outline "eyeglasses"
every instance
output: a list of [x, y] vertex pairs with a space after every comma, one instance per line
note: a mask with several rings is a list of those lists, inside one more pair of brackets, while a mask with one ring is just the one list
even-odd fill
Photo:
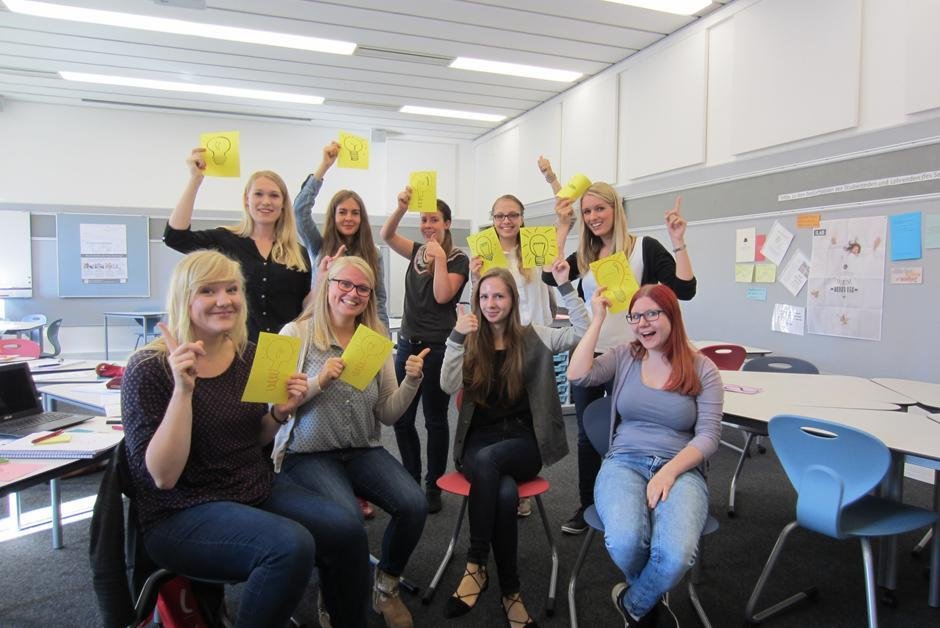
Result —
[[639, 324], [642, 319], [644, 319], [648, 322], [656, 321], [665, 310], [659, 309], [652, 309], [654, 310], [649, 310], [639, 313], [631, 313], [626, 315], [626, 318], [629, 323], [634, 325]]
[[372, 289], [370, 286], [363, 284], [354, 284], [353, 282], [343, 279], [330, 279], [329, 281], [336, 283], [342, 292], [347, 293], [354, 289], [359, 296], [364, 297], [368, 297], [372, 294]]
[[507, 220], [507, 219], [513, 221], [519, 220], [523, 214], [516, 212], [506, 214], [502, 213], [493, 214], [492, 217], [494, 222], [501, 222]]

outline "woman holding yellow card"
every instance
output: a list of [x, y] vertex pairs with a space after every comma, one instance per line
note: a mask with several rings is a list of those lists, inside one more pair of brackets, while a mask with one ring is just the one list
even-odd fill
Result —
[[[680, 300], [689, 300], [694, 297], [697, 284], [684, 239], [687, 224], [680, 211], [682, 198], [677, 198], [673, 208], [665, 212], [665, 223], [675, 257], [654, 237], [630, 235], [621, 200], [615, 189], [607, 183], [595, 182], [589, 186], [580, 201], [581, 228], [578, 249], [567, 258], [572, 268], [571, 279], [580, 278], [578, 293], [584, 300], [590, 301], [595, 291], [604, 287], [592, 270], [592, 265], [615, 254], [626, 255], [627, 265], [615, 260], [602, 265], [618, 278], [621, 287], [611, 288], [614, 293], [618, 290], [623, 293], [618, 301], [628, 303], [633, 294], [622, 286], [641, 285], [660, 283], [669, 286]], [[587, 528], [582, 512], [594, 502], [594, 482], [602, 462], [588, 439], [583, 427], [583, 411], [591, 402], [609, 392], [604, 386], [585, 386], [571, 385], [571, 392], [578, 422], [578, 464], [580, 505], [572, 517], [561, 526], [565, 534], [582, 534]], [[634, 335], [624, 314], [605, 317], [595, 352], [599, 356], [614, 347], [632, 341]], [[565, 240], [572, 223], [574, 199], [558, 198], [555, 207], [560, 242]], [[552, 285], [554, 281], [550, 274], [542, 273], [543, 281]], [[557, 186], [557, 177], [551, 172], [552, 181], [547, 181]]]
[[[300, 318], [284, 327], [280, 333], [302, 338], [299, 369], [308, 375], [308, 390], [297, 412], [277, 434], [274, 452], [275, 469], [306, 489], [343, 507], [349, 513], [362, 516], [356, 495], [370, 500], [392, 516], [384, 535], [373, 592], [373, 609], [384, 616], [387, 626], [412, 626], [411, 614], [398, 595], [398, 581], [423, 531], [428, 508], [423, 493], [409, 473], [381, 444], [381, 425], [394, 425], [409, 406], [421, 385], [423, 364], [429, 348], [407, 358], [401, 385], [397, 382], [390, 347], [384, 357], [356, 351], [348, 363], [342, 357], [360, 326], [368, 327], [386, 342], [384, 326], [378, 320], [374, 295], [375, 277], [369, 265], [360, 257], [348, 256], [335, 259], [326, 270], [325, 285], [318, 290]], [[379, 371], [360, 389], [344, 380], [344, 371], [368, 367], [358, 360], [380, 362]]]

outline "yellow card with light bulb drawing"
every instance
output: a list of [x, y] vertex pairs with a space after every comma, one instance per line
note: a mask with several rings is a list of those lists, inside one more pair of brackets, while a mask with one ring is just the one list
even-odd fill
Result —
[[338, 142], [340, 146], [338, 164], [340, 168], [365, 169], [369, 169], [369, 141], [363, 137], [340, 131]]
[[345, 367], [339, 379], [348, 383], [359, 390], [364, 390], [369, 383], [377, 374], [391, 353], [394, 344], [385, 336], [360, 323], [348, 344], [341, 357], [345, 363]]
[[508, 268], [508, 261], [501, 247], [498, 235], [492, 226], [475, 234], [471, 234], [467, 236], [468, 244], [474, 257], [477, 256], [481, 257], [483, 264], [480, 271], [482, 275], [484, 273], [495, 267]]
[[412, 195], [408, 207], [408, 211], [429, 212], [437, 212], [436, 171], [418, 171], [410, 173], [408, 186], [412, 188]]
[[534, 268], [552, 265], [559, 253], [558, 250], [556, 228], [552, 226], [537, 226], [533, 227], [522, 227], [520, 231], [521, 248], [520, 255], [523, 268]]
[[639, 285], [624, 253], [619, 252], [591, 263], [590, 268], [600, 288], [604, 288], [604, 295], [610, 300], [612, 305], [608, 308], [610, 313], [618, 313], [627, 309], [634, 293], [639, 289]]
[[240, 400], [247, 402], [284, 403], [288, 400], [287, 383], [290, 376], [297, 371], [297, 366], [301, 348], [300, 338], [265, 332], [260, 332], [246, 387]]
[[206, 165], [205, 175], [217, 177], [240, 177], [239, 131], [230, 131], [228, 132], [202, 133], [200, 137], [200, 146], [206, 149], [205, 157]]

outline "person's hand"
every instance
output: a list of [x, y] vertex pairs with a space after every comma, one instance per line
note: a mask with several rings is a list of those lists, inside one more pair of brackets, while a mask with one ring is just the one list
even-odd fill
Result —
[[594, 293], [591, 299], [592, 316], [594, 320], [603, 321], [606, 316], [607, 309], [612, 306], [612, 302], [605, 294], [605, 289], [599, 287]]
[[479, 281], [483, 264], [483, 260], [481, 256], [475, 256], [470, 259], [469, 269], [472, 283], [475, 286]]
[[551, 267], [551, 272], [554, 278], [556, 285], [559, 286], [569, 281], [570, 269], [569, 263], [563, 258], [559, 256], [553, 263]]
[[542, 155], [540, 155], [537, 161], [538, 166], [539, 170], [543, 176], [547, 179], [554, 175], [551, 165], [550, 161]]
[[174, 378], [174, 387], [185, 392], [192, 392], [197, 375], [196, 364], [200, 356], [206, 355], [202, 341], [180, 344], [164, 322], [158, 322], [158, 327], [165, 342], [168, 350], [167, 360]]
[[478, 317], [471, 312], [468, 312], [466, 307], [462, 304], [458, 304], [457, 308], [458, 314], [455, 330], [463, 335], [467, 335], [478, 330], [479, 324]]
[[403, 191], [399, 193], [397, 198], [398, 206], [398, 211], [407, 211], [408, 206], [410, 202], [412, 196], [413, 190], [410, 186], [406, 186]]
[[333, 141], [323, 148], [321, 166], [321, 170], [325, 173], [335, 162], [338, 157], [340, 150], [339, 142]]
[[554, 210], [556, 215], [556, 228], [562, 229], [567, 232], [575, 220], [575, 213], [572, 204], [572, 198], [556, 197]]
[[338, 248], [335, 254], [331, 256], [322, 256], [318, 265], [318, 271], [320, 274], [327, 272], [334, 261], [344, 256], [346, 249], [346, 245], [342, 243]]
[[300, 404], [306, 395], [308, 390], [308, 380], [306, 374], [302, 373], [295, 373], [288, 378], [287, 385], [288, 401], [282, 404], [275, 404], [274, 409], [279, 417], [285, 417], [294, 412]]
[[206, 148], [193, 148], [186, 160], [187, 167], [190, 173], [191, 178], [200, 178], [204, 177], [206, 168], [207, 166], [205, 158]]
[[665, 222], [669, 236], [675, 249], [684, 245], [684, 236], [686, 231], [687, 223], [681, 213], [681, 196], [677, 196], [673, 209], [665, 211]]
[[405, 366], [405, 375], [413, 380], [420, 380], [422, 376], [423, 370], [424, 359], [430, 351], [430, 348], [425, 348], [418, 354], [409, 356], [406, 361]]
[[670, 491], [675, 482], [675, 477], [663, 467], [653, 475], [647, 485], [647, 500], [649, 509], [654, 509], [659, 502], [667, 500]]
[[345, 367], [345, 363], [342, 358], [336, 357], [331, 357], [325, 362], [318, 375], [317, 380], [321, 391], [326, 389], [332, 382], [340, 377]]
[[438, 241], [434, 239], [430, 239], [426, 242], [425, 249], [425, 259], [427, 260], [432, 259], [442, 264], [446, 264], [446, 253]]

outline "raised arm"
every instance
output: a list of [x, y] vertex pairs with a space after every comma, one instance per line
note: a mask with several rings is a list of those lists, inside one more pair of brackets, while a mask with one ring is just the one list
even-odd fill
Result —
[[385, 425], [392, 425], [398, 421], [410, 404], [418, 390], [423, 377], [423, 360], [430, 351], [427, 347], [418, 354], [409, 356], [405, 366], [406, 377], [397, 385], [393, 359], [390, 355], [379, 374], [379, 392], [375, 410], [376, 417]]
[[604, 290], [596, 290], [591, 300], [592, 314], [592, 319], [583, 337], [571, 354], [567, 371], [567, 375], [570, 380], [578, 380], [584, 378], [591, 371], [594, 361], [594, 354], [599, 338], [601, 328], [611, 301], [603, 295]]
[[190, 228], [196, 196], [204, 178], [204, 172], [206, 168], [205, 154], [206, 148], [193, 148], [186, 162], [190, 176], [185, 188], [167, 223], [174, 229], [185, 230]]
[[377, 309], [379, 318], [385, 327], [387, 333], [389, 333], [389, 319], [387, 305], [387, 291], [385, 279], [384, 262], [380, 253], [378, 260], [378, 265], [376, 269], [376, 276], [375, 293]]
[[688, 281], [694, 278], [691, 262], [684, 239], [687, 223], [681, 213], [681, 196], [677, 196], [673, 209], [665, 211], [665, 221], [668, 233], [673, 246], [673, 253], [675, 257], [676, 267], [675, 273], [677, 278]]
[[468, 334], [475, 333], [479, 325], [477, 317], [471, 312], [467, 312], [464, 305], [457, 305], [458, 317], [454, 329], [446, 341], [445, 346], [445, 352], [441, 369], [440, 384], [441, 390], [448, 394], [453, 394], [463, 386], [463, 361], [465, 348], [464, 344]]
[[410, 259], [412, 254], [414, 242], [396, 232], [402, 218], [406, 212], [411, 198], [412, 188], [408, 185], [404, 190], [398, 194], [397, 203], [397, 207], [386, 220], [380, 231], [380, 236], [395, 252], [404, 257]]
[[433, 268], [433, 279], [432, 288], [435, 301], [440, 304], [452, 302], [465, 283], [467, 278], [466, 274], [451, 272], [448, 266], [448, 256], [436, 240], [428, 240], [425, 250], [428, 256], [434, 259]]
[[546, 182], [549, 183], [553, 192], [553, 195], [557, 193], [562, 187], [556, 175], [553, 171], [550, 161], [541, 154], [538, 160], [538, 167], [540, 171], [545, 178]]
[[312, 215], [312, 209], [317, 195], [322, 185], [326, 173], [335, 162], [340, 149], [339, 144], [334, 141], [324, 147], [321, 162], [317, 169], [307, 177], [293, 204], [293, 210], [302, 242], [310, 254], [312, 258], [317, 258], [322, 247], [322, 236]]

